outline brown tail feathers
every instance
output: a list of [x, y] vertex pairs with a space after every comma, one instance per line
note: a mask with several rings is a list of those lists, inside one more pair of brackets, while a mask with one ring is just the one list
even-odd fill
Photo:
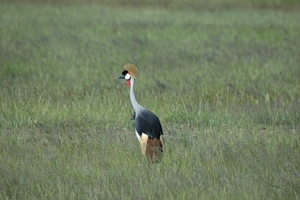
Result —
[[148, 138], [147, 142], [146, 151], [145, 153], [151, 163], [156, 163], [160, 161], [162, 157], [163, 153], [163, 144], [161, 139], [152, 139]]

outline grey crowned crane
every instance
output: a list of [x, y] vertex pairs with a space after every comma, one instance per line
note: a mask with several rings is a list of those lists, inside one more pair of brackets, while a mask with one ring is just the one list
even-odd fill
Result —
[[142, 106], [137, 102], [134, 91], [134, 87], [135, 79], [138, 74], [138, 70], [134, 64], [129, 63], [124, 65], [125, 70], [122, 72], [122, 76], [117, 77], [117, 79], [125, 79], [127, 82], [127, 84], [130, 88], [130, 98], [132, 106], [134, 110], [134, 114], [133, 116], [135, 132], [141, 146], [142, 154], [148, 158], [150, 162], [155, 163], [160, 161], [163, 153], [163, 145], [162, 138], [163, 132], [161, 124], [159, 118], [152, 112]]

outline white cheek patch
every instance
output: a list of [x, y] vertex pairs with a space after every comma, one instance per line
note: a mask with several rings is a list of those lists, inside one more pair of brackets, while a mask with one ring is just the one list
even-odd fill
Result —
[[127, 73], [125, 76], [125, 79], [128, 80], [131, 78], [130, 74]]

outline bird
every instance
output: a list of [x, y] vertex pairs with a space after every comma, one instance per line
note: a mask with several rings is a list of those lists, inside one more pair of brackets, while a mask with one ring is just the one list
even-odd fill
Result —
[[133, 117], [135, 133], [140, 143], [142, 154], [148, 158], [151, 163], [156, 163], [160, 162], [163, 154], [163, 131], [162, 126], [158, 117], [152, 112], [139, 104], [135, 97], [134, 88], [135, 80], [138, 74], [137, 66], [131, 63], [128, 63], [123, 66], [125, 70], [123, 71], [121, 76], [117, 77], [117, 79], [125, 79], [127, 82], [127, 84], [130, 88], [130, 99], [134, 112]]

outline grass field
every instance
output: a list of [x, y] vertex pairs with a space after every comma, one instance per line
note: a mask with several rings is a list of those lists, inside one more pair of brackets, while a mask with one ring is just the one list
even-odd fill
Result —
[[[0, 199], [289, 199], [300, 199], [300, 32], [300, 7], [297, 1], [279, 0], [275, 2], [254, 0], [242, 4], [240, 0], [204, 2], [171, 0], [159, 1], [148, 0], [143, 3], [135, 1], [89, 1], [80, 4], [76, 1], [47, 1], [43, 4], [33, 0], [26, 3], [15, 1], [0, 1]], [[130, 119], [133, 112], [129, 98], [129, 89], [124, 82], [115, 79], [123, 70], [122, 65], [131, 61], [139, 67], [140, 73], [135, 88], [138, 101], [160, 117], [164, 131], [165, 153], [162, 162], [154, 165], [147, 162], [142, 156]]]

